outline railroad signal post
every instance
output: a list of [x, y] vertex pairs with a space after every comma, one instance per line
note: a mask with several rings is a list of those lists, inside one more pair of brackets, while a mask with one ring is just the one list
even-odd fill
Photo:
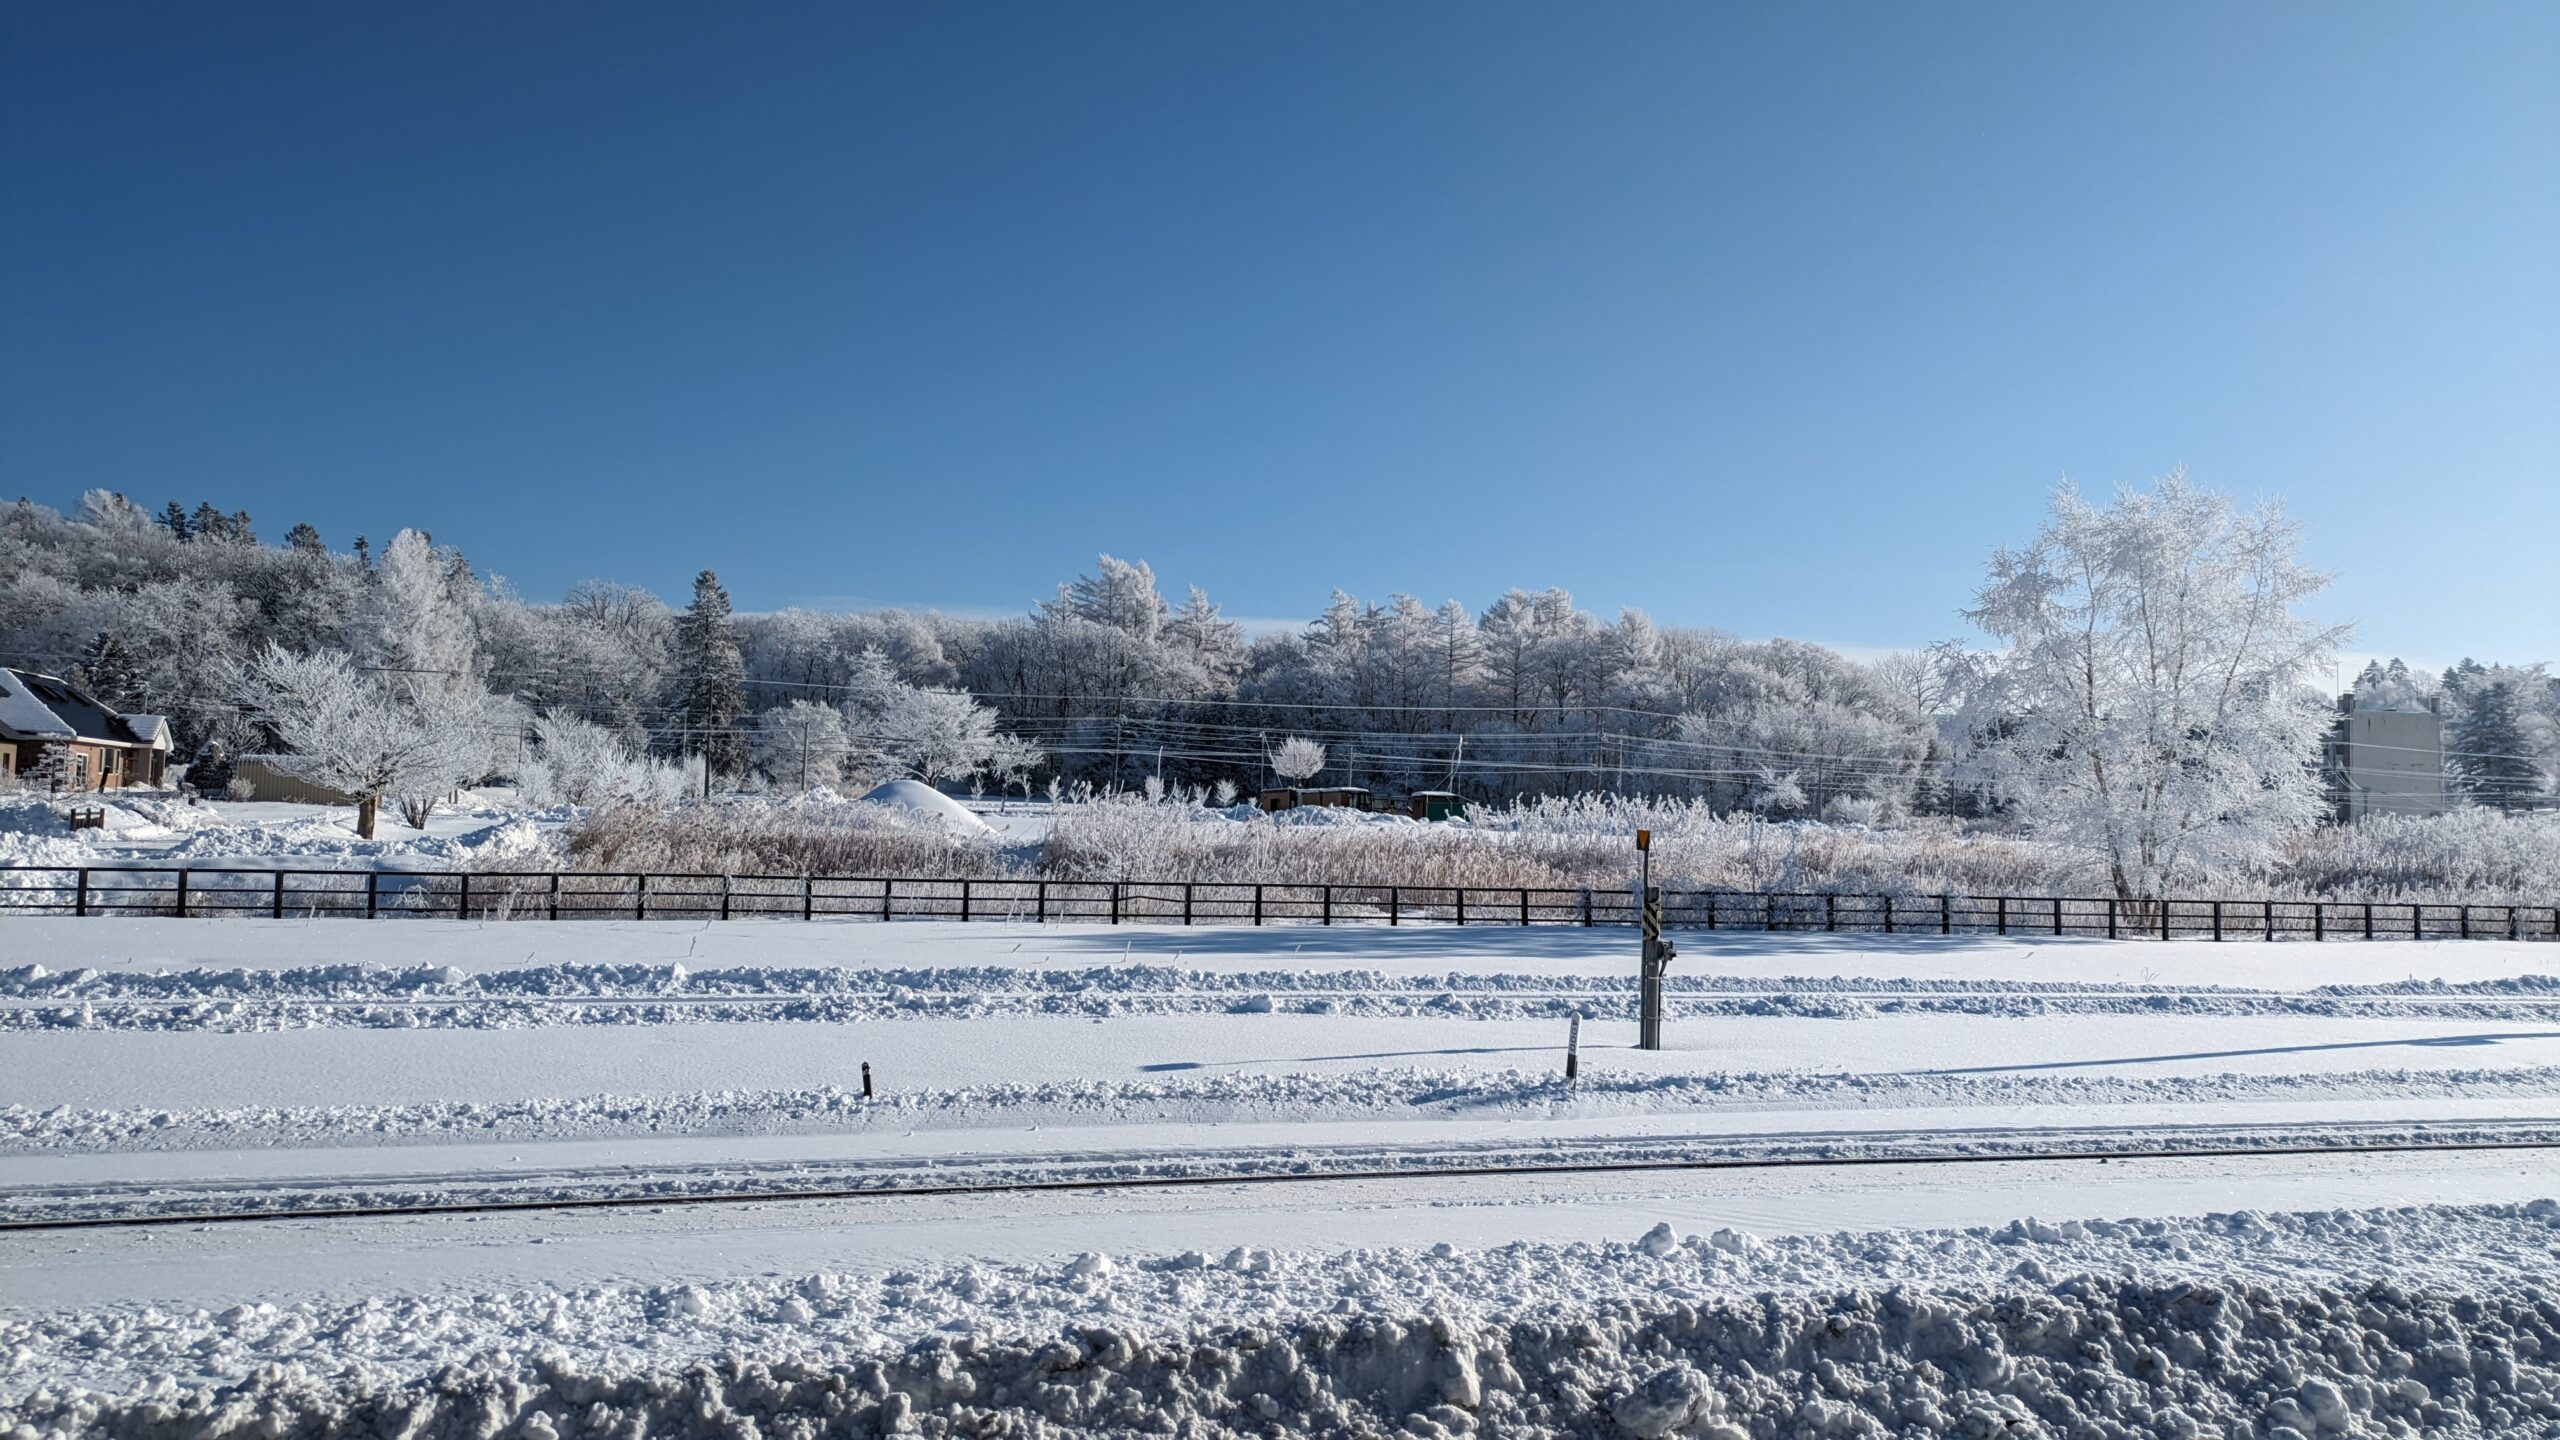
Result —
[[1636, 830], [1636, 842], [1641, 859], [1640, 897], [1641, 903], [1640, 1018], [1639, 1049], [1659, 1051], [1662, 1047], [1663, 1001], [1662, 979], [1668, 964], [1676, 955], [1676, 949], [1662, 938], [1662, 908], [1660, 891], [1650, 883], [1650, 830]]

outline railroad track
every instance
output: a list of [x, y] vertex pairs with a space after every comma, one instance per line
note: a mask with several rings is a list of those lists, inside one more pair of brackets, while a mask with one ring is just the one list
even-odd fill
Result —
[[[2560, 1151], [2560, 1117], [2485, 1122], [2377, 1122], [2319, 1127], [2157, 1127], [2075, 1138], [2071, 1131], [1831, 1134], [1824, 1136], [1717, 1137], [1705, 1151], [1694, 1136], [1479, 1153], [1459, 1163], [1437, 1163], [1430, 1152], [1238, 1152], [1223, 1156], [1106, 1157], [1075, 1174], [1075, 1161], [994, 1160], [970, 1165], [837, 1172], [838, 1180], [739, 1184], [733, 1175], [702, 1174], [690, 1190], [664, 1172], [634, 1174], [622, 1182], [631, 1188], [587, 1193], [427, 1196], [380, 1199], [387, 1192], [350, 1186], [305, 1190], [306, 1200], [271, 1203], [285, 1196], [245, 1185], [192, 1197], [235, 1196], [241, 1205], [185, 1208], [191, 1197], [128, 1194], [95, 1191], [73, 1196], [0, 1195], [0, 1207], [56, 1200], [67, 1208], [59, 1213], [0, 1213], [0, 1234], [554, 1211], [612, 1210], [1062, 1192], [1102, 1192], [1370, 1181], [1697, 1172], [2401, 1155], [2427, 1153]], [[518, 1186], [596, 1182], [591, 1171], [583, 1181], [536, 1175], [516, 1178]], [[1136, 1163], [1164, 1167], [1147, 1173], [1113, 1173], [1102, 1167]], [[945, 1178], [953, 1168], [974, 1168], [968, 1178]]]

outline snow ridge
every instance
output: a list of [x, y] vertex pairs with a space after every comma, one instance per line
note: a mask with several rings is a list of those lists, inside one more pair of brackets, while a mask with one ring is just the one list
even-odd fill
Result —
[[2284, 1214], [1761, 1239], [1731, 1231], [1683, 1238], [1663, 1224], [1633, 1243], [1272, 1255], [1258, 1250], [1126, 1259], [1091, 1254], [1040, 1266], [965, 1262], [887, 1273], [285, 1304], [168, 1314], [144, 1306], [68, 1315], [0, 1315], [0, 1396], [25, 1434], [441, 1436], [1011, 1434], [1698, 1436], [2071, 1434], [2118, 1439], [2227, 1433], [2290, 1440], [2331, 1433], [2540, 1434], [2560, 1421], [2560, 1309], [2544, 1283], [2560, 1256], [2560, 1203]]

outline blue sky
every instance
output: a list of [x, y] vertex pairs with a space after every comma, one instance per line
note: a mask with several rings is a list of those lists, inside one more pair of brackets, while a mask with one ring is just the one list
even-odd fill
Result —
[[2365, 651], [2560, 659], [2560, 5], [1250, 5], [262, 6], [0, 7], [0, 488], [64, 506], [87, 486], [250, 509], [270, 538], [307, 519], [333, 543], [421, 525], [537, 598], [600, 574], [679, 594], [695, 568], [717, 567], [745, 608], [852, 601], [1017, 611], [1108, 549], [1255, 618], [1311, 615], [1331, 587], [1483, 603], [1505, 586], [1563, 584], [1589, 604], [1758, 634], [1891, 646], [1952, 634], [1991, 546], [2026, 538], [2059, 477], [2099, 490], [2182, 466], [2212, 486], [2287, 497]]

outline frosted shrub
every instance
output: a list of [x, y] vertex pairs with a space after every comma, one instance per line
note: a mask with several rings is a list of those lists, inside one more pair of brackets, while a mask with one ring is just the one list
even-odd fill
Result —
[[2267, 878], [2276, 892], [2366, 900], [2460, 899], [2474, 903], [2560, 904], [2560, 815], [2510, 815], [2486, 808], [2467, 808], [2432, 817], [2380, 816], [2353, 825], [2326, 827], [2293, 836], [2283, 843]]
[[740, 795], [667, 806], [626, 802], [607, 804], [572, 823], [564, 833], [564, 851], [571, 866], [590, 871], [914, 877], [988, 876], [1004, 872], [1000, 844], [989, 835], [957, 836], [938, 824], [891, 807], [853, 803], [813, 792], [781, 801]]

